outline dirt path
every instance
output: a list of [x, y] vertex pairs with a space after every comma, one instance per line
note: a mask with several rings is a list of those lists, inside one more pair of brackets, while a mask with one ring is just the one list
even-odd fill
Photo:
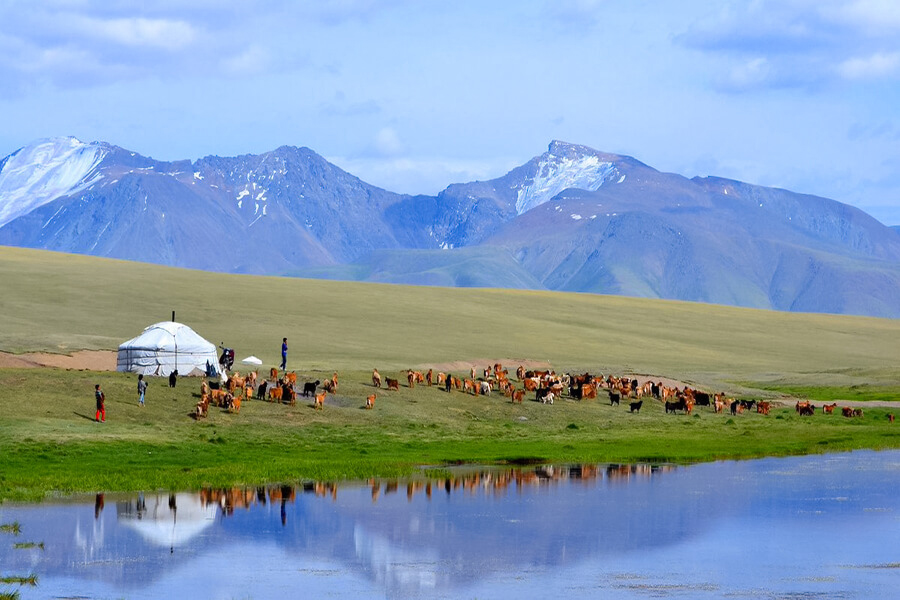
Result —
[[30, 368], [51, 367], [80, 370], [105, 371], [116, 371], [117, 351], [101, 351], [81, 350], [70, 355], [46, 353], [36, 353], [14, 354], [0, 352], [0, 368]]

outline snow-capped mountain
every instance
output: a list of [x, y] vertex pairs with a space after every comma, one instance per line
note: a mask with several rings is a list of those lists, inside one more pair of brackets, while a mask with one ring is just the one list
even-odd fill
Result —
[[438, 285], [519, 287], [667, 298], [789, 310], [900, 317], [900, 235], [856, 208], [826, 199], [712, 177], [692, 179], [660, 172], [632, 158], [559, 141], [552, 142], [547, 151], [495, 180], [453, 184], [436, 196], [399, 195], [368, 184], [333, 165], [308, 148], [284, 146], [264, 154], [163, 162], [109, 144], [64, 138], [37, 142], [0, 161], [0, 244], [38, 248], [228, 272], [275, 274]]
[[516, 213], [520, 215], [550, 200], [566, 189], [571, 188], [594, 191], [607, 182], [614, 180], [624, 181], [612, 160], [604, 160], [601, 154], [586, 147], [570, 145], [554, 141], [535, 167], [535, 173], [526, 179], [517, 191], [516, 206]]
[[74, 194], [96, 182], [103, 176], [96, 170], [106, 153], [101, 143], [85, 144], [73, 137], [64, 137], [41, 140], [10, 155], [0, 163], [0, 227], [17, 218], [59, 197]]

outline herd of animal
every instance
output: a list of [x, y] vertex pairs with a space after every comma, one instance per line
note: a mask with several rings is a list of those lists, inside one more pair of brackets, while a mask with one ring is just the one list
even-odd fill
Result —
[[[663, 403], [666, 414], [691, 414], [696, 407], [709, 407], [716, 413], [728, 412], [732, 415], [755, 410], [759, 414], [768, 415], [772, 407], [772, 402], [729, 398], [723, 393], [711, 393], [689, 387], [666, 386], [660, 381], [648, 380], [642, 383], [630, 376], [579, 374], [558, 374], [551, 370], [527, 370], [521, 365], [515, 371], [515, 381], [510, 379], [508, 369], [498, 362], [478, 372], [473, 366], [466, 377], [461, 378], [445, 372], [407, 370], [403, 373], [408, 388], [413, 389], [418, 385], [437, 386], [449, 393], [454, 390], [471, 395], [491, 396], [495, 391], [515, 403], [522, 403], [527, 393], [534, 392], [533, 400], [549, 405], [565, 396], [575, 400], [595, 399], [601, 391], [608, 397], [611, 406], [617, 406], [626, 398], [630, 413], [639, 413], [646, 398]], [[313, 399], [313, 408], [323, 409], [327, 394], [336, 394], [338, 387], [338, 373], [334, 373], [330, 379], [304, 382], [298, 386], [296, 372], [284, 372], [280, 377], [277, 369], [271, 368], [268, 379], [259, 382], [258, 372], [251, 372], [244, 376], [237, 372], [231, 374], [223, 384], [203, 382], [199, 401], [192, 415], [197, 419], [206, 417], [210, 403], [233, 413], [239, 413], [243, 400], [252, 398], [294, 405], [299, 395]], [[371, 379], [373, 388], [399, 392], [401, 378], [384, 377], [374, 368]], [[814, 415], [816, 407], [807, 401], [796, 403], [796, 412], [802, 416]], [[863, 410], [843, 407], [840, 412], [846, 417], [862, 417]], [[378, 392], [366, 396], [365, 409], [374, 409]], [[834, 403], [822, 407], [824, 414], [832, 414], [838, 405]], [[893, 415], [887, 417], [893, 422]]]

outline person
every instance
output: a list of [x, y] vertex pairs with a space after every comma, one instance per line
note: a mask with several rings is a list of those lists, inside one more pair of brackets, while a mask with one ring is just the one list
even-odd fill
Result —
[[287, 353], [288, 351], [287, 339], [286, 336], [283, 340], [281, 349], [282, 361], [280, 367], [282, 371], [286, 370]]
[[147, 387], [147, 382], [143, 378], [143, 374], [139, 374], [137, 388], [139, 396], [139, 406], [144, 407], [145, 398], [145, 394]]
[[96, 409], [95, 420], [98, 422], [105, 422], [106, 415], [105, 408], [105, 395], [101, 388], [100, 384], [96, 384], [95, 389]]
[[445, 388], [448, 393], [451, 391], [452, 383], [452, 377], [449, 373], [446, 375], [445, 384]]

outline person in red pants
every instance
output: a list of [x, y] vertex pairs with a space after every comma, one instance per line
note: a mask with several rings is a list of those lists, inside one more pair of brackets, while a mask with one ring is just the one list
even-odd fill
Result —
[[105, 395], [101, 388], [100, 384], [95, 384], [96, 412], [95, 418], [97, 422], [105, 422], [106, 415], [105, 406]]

